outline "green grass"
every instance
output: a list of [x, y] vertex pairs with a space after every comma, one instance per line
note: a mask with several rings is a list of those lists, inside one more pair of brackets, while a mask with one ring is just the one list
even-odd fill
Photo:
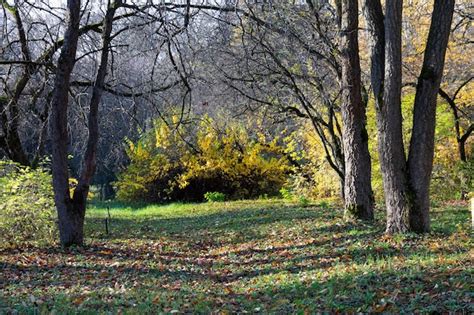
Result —
[[[383, 213], [378, 212], [375, 224], [351, 223], [342, 220], [342, 212], [338, 207], [294, 204], [279, 200], [261, 200], [200, 204], [175, 204], [163, 206], [128, 206], [115, 203], [92, 205], [88, 212], [86, 223], [87, 248], [65, 251], [54, 248], [32, 247], [0, 251], [0, 313], [17, 311], [30, 314], [55, 312], [60, 313], [187, 313], [312, 313], [316, 311], [366, 312], [473, 312], [473, 263], [469, 211], [462, 207], [435, 208], [432, 214], [433, 232], [428, 235], [398, 235], [390, 237], [383, 234]], [[104, 220], [107, 216], [107, 205], [111, 213], [110, 234], [105, 234]]]

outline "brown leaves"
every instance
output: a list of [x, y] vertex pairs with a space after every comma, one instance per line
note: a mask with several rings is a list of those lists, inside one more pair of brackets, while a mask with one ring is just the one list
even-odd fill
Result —
[[[214, 226], [215, 213], [206, 225], [206, 215], [190, 220], [179, 229], [181, 218], [172, 225], [171, 234], [161, 219], [147, 218], [149, 225], [160, 224], [160, 232], [146, 234], [136, 239], [140, 222], [127, 221], [127, 233], [105, 241], [96, 239], [87, 248], [65, 251], [54, 249], [29, 248], [0, 251], [0, 294], [8, 298], [7, 303], [14, 305], [24, 302], [27, 309], [43, 307], [46, 312], [59, 303], [71, 312], [76, 309], [117, 313], [138, 307], [142, 310], [152, 309], [157, 312], [202, 313], [235, 313], [240, 312], [311, 313], [326, 311], [343, 312], [383, 312], [396, 313], [401, 310], [412, 312], [409, 301], [419, 298], [421, 308], [431, 304], [439, 306], [443, 310], [461, 309], [467, 305], [469, 286], [467, 272], [474, 264], [469, 252], [469, 239], [432, 234], [422, 237], [414, 235], [388, 237], [377, 227], [350, 225], [338, 221], [333, 212], [326, 213], [319, 209], [288, 209], [273, 208], [272, 213], [265, 211], [234, 213], [226, 219], [226, 228]], [[456, 305], [449, 309], [444, 301], [455, 301]]]
[[77, 297], [72, 300], [72, 303], [77, 306], [81, 305], [86, 299], [86, 296], [84, 295], [82, 295]]

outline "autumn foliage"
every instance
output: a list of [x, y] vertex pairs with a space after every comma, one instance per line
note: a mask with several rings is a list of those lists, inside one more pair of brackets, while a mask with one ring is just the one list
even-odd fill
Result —
[[220, 129], [217, 122], [209, 117], [204, 117], [194, 130], [187, 126], [177, 124], [169, 125], [161, 121], [156, 121], [153, 129], [146, 133], [136, 142], [128, 141], [127, 153], [130, 159], [130, 164], [116, 183], [118, 199], [130, 201], [162, 202], [175, 200], [188, 201], [202, 201], [206, 192], [220, 192], [232, 199], [255, 198], [262, 195], [276, 195], [285, 182], [292, 168], [281, 140], [278, 136], [268, 141], [263, 134], [256, 133], [252, 134], [241, 124], [233, 122]]

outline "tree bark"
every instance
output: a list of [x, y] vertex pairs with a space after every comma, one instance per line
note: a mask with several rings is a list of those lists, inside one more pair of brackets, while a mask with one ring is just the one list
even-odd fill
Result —
[[411, 203], [410, 220], [410, 230], [417, 232], [428, 232], [430, 228], [429, 209], [430, 205], [429, 196], [429, 188], [433, 163], [437, 97], [442, 77], [446, 50], [449, 38], [455, 0], [435, 0], [431, 23], [423, 63], [416, 90], [413, 119], [413, 126], [408, 159], [408, 167]]
[[367, 28], [369, 35], [368, 37], [370, 50], [371, 70], [370, 75], [372, 88], [374, 96], [376, 108], [378, 109], [382, 108], [383, 104], [384, 77], [385, 65], [385, 37], [384, 16], [382, 6], [380, 0], [366, 0], [364, 8], [364, 14], [366, 18]]
[[342, 84], [342, 105], [341, 109], [343, 122], [343, 144], [345, 160], [345, 178], [344, 183], [345, 217], [367, 220], [373, 220], [373, 195], [371, 185], [371, 163], [368, 148], [368, 136], [366, 128], [366, 119], [365, 106], [361, 94], [361, 76], [358, 40], [358, 0], [343, 0], [342, 5], [341, 34]]
[[371, 80], [375, 98], [379, 141], [379, 151], [387, 213], [387, 233], [396, 233], [412, 231], [419, 232], [429, 232], [429, 185], [434, 153], [434, 137], [436, 106], [436, 96], [438, 92], [444, 64], [444, 58], [448, 40], [454, 5], [454, 0], [443, 1], [437, 0], [435, 2], [423, 65], [419, 79], [415, 99], [413, 125], [408, 161], [406, 159], [402, 134], [401, 95], [402, 69], [401, 46], [402, 0], [386, 1], [386, 14], [384, 18], [380, 0], [365, 0], [365, 11], [371, 43]]
[[409, 205], [406, 193], [407, 187], [406, 168], [406, 161], [403, 142], [402, 131], [401, 97], [402, 79], [401, 33], [402, 27], [402, 0], [386, 1], [386, 14], [384, 19], [382, 7], [380, 0], [365, 0], [365, 14], [368, 26], [371, 55], [371, 81], [375, 99], [378, 134], [378, 148], [383, 181], [385, 201], [387, 212], [387, 233], [407, 232], [409, 228]]
[[383, 104], [377, 111], [377, 115], [379, 139], [379, 153], [384, 185], [384, 189], [387, 212], [387, 233], [403, 233], [409, 230], [408, 218], [409, 214], [409, 205], [406, 193], [407, 188], [406, 167], [406, 160], [402, 132], [401, 94], [402, 84], [402, 60], [401, 41], [403, 0], [395, 0], [386, 2], [385, 29], [385, 58]]
[[58, 61], [51, 106], [50, 129], [52, 140], [52, 164], [53, 186], [55, 198], [55, 203], [58, 214], [60, 240], [62, 247], [68, 247], [72, 245], [83, 245], [83, 235], [84, 213], [79, 209], [75, 208], [70, 196], [69, 187], [69, 178], [67, 148], [68, 144], [67, 120], [68, 114], [68, 95], [71, 73], [74, 67], [76, 54], [79, 31], [80, 13], [80, 0], [67, 0], [68, 22], [63, 45]]

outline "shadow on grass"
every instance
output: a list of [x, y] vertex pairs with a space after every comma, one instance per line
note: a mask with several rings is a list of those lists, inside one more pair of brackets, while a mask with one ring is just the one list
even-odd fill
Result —
[[303, 282], [297, 281], [276, 285], [270, 285], [256, 292], [257, 297], [272, 296], [275, 300], [292, 301], [297, 301], [297, 303], [286, 303], [282, 305], [270, 306], [267, 311], [282, 313], [293, 313], [306, 310], [356, 312], [396, 313], [405, 312], [414, 313], [437, 312], [459, 312], [468, 314], [473, 312], [472, 295], [470, 284], [473, 279], [472, 272], [460, 266], [455, 266], [448, 264], [433, 263], [425, 268], [411, 266], [389, 271], [372, 270], [356, 273], [343, 273], [334, 275], [322, 281]]
[[469, 223], [470, 218], [469, 211], [466, 207], [458, 207], [452, 206], [445, 208], [438, 208], [432, 209], [430, 213], [432, 228], [433, 232], [448, 235], [453, 234], [459, 227], [459, 225], [464, 225], [469, 228], [470, 221]]
[[86, 230], [88, 234], [99, 233], [103, 237], [113, 239], [120, 239], [139, 238], [149, 240], [157, 239], [164, 235], [171, 234], [181, 234], [187, 239], [204, 231], [211, 234], [220, 234], [224, 232], [236, 232], [241, 231], [246, 233], [244, 239], [260, 238], [259, 233], [251, 231], [257, 231], [259, 226], [277, 223], [282, 223], [290, 226], [293, 220], [326, 220], [337, 217], [338, 214], [335, 209], [333, 214], [329, 214], [328, 211], [322, 211], [318, 208], [297, 208], [278, 207], [270, 208], [266, 207], [261, 209], [250, 208], [246, 208], [235, 210], [229, 210], [201, 215], [167, 218], [161, 218], [156, 215], [144, 219], [136, 218], [117, 218], [112, 216], [110, 224], [111, 235], [104, 235], [105, 227], [104, 219], [97, 217], [90, 217], [86, 218]]
[[[260, 310], [279, 313], [290, 313], [308, 310], [332, 310], [370, 312], [380, 310], [390, 312], [423, 310], [468, 311], [469, 285], [473, 281], [469, 261], [465, 268], [437, 259], [446, 254], [466, 254], [469, 250], [467, 243], [460, 244], [458, 248], [443, 244], [438, 248], [430, 248], [430, 236], [404, 239], [403, 247], [396, 242], [385, 242], [383, 238], [383, 225], [370, 226], [356, 223], [345, 223], [338, 219], [341, 213], [332, 210], [313, 208], [280, 208], [264, 209], [246, 208], [244, 209], [177, 218], [156, 218], [141, 220], [113, 218], [111, 239], [94, 241], [90, 247], [66, 252], [59, 249], [31, 248], [0, 252], [0, 289], [5, 305], [15, 305], [37, 291], [49, 295], [45, 310], [51, 310], [58, 296], [69, 289], [64, 314], [78, 305], [73, 301], [85, 291], [92, 297], [89, 310], [116, 310], [142, 304], [150, 308], [144, 313], [159, 309], [176, 308], [184, 312], [200, 312], [198, 307], [203, 300], [202, 313], [225, 308], [232, 312]], [[467, 218], [466, 211], [456, 209], [434, 213], [436, 232], [450, 233], [461, 222]], [[392, 268], [391, 261], [403, 262], [420, 257], [431, 263], [429, 271], [415, 265]], [[285, 242], [278, 243], [282, 236], [273, 234], [304, 225], [304, 229], [293, 235], [286, 235]], [[89, 232], [100, 227], [100, 218], [88, 218]], [[26, 313], [37, 307], [26, 299]], [[122, 292], [116, 287], [126, 286], [126, 290]], [[441, 229], [443, 221], [448, 229]], [[307, 274], [311, 280], [304, 280]]]
[[[362, 270], [354, 271], [350, 268], [330, 276], [311, 280], [290, 280], [286, 282], [268, 282], [263, 286], [240, 293], [224, 289], [240, 281], [262, 281], [262, 276], [309, 274], [317, 270], [328, 271], [335, 267], [350, 266], [355, 263], [360, 269], [369, 256], [384, 259], [398, 257], [410, 258], [421, 253], [400, 252], [389, 249], [382, 251], [371, 248], [347, 250], [343, 253], [334, 252], [283, 258], [266, 261], [256, 259], [242, 270], [231, 268], [239, 265], [231, 262], [214, 268], [214, 259], [208, 263], [200, 263], [196, 257], [173, 256], [169, 253], [151, 256], [146, 253], [138, 255], [116, 252], [112, 255], [102, 253], [106, 248], [97, 247], [91, 252], [79, 253], [84, 261], [81, 265], [66, 263], [51, 265], [41, 265], [33, 263], [27, 266], [9, 263], [1, 263], [2, 273], [6, 275], [15, 274], [17, 279], [10, 278], [8, 284], [9, 288], [28, 287], [45, 292], [57, 286], [59, 292], [65, 288], [78, 285], [98, 295], [110, 296], [109, 289], [119, 284], [139, 283], [138, 287], [131, 289], [137, 291], [149, 289], [148, 298], [150, 293], [175, 297], [162, 305], [170, 307], [177, 298], [191, 301], [198, 296], [205, 296], [209, 303], [207, 312], [218, 308], [236, 311], [259, 307], [264, 311], [287, 313], [310, 310], [373, 311], [377, 309], [390, 312], [412, 311], [471, 311], [469, 287], [472, 280], [472, 272], [461, 265], [454, 266], [448, 262], [442, 263], [433, 261], [423, 268], [413, 265], [397, 269], [381, 270], [369, 266]], [[196, 303], [178, 302], [178, 308], [191, 311]], [[5, 305], [13, 305], [19, 301], [4, 295]], [[119, 299], [134, 299], [127, 290]], [[109, 305], [102, 303], [97, 308], [106, 310]], [[4, 290], [8, 283], [0, 283], [0, 289]], [[98, 263], [104, 265], [91, 265], [89, 258]], [[280, 267], [272, 267], [276, 263], [286, 263]], [[149, 267], [159, 262], [161, 267]], [[70, 295], [70, 299], [77, 297], [77, 293]], [[121, 264], [110, 267], [112, 262]], [[366, 238], [374, 237], [367, 233]], [[74, 308], [70, 300], [69, 307]], [[307, 264], [297, 265], [303, 261]], [[55, 301], [54, 296], [49, 299]]]

